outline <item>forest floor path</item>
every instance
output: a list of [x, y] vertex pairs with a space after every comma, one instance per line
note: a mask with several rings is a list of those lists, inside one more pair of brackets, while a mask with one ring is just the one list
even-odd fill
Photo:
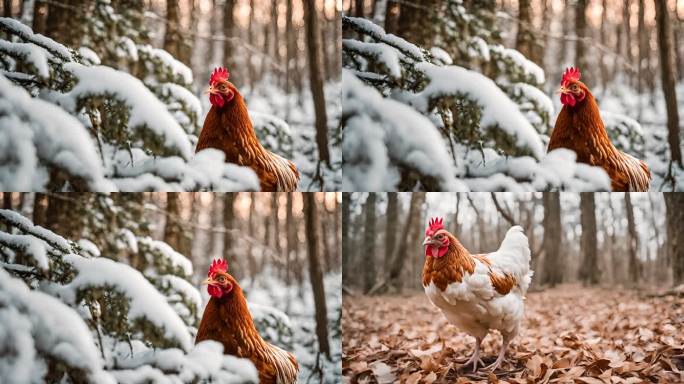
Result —
[[[472, 375], [472, 365], [467, 368], [461, 366], [473, 351], [474, 339], [450, 325], [438, 309], [433, 306], [422, 292], [399, 296], [343, 296], [343, 374], [347, 383], [386, 383], [393, 382], [412, 383], [509, 382], [521, 383], [536, 382], [632, 383], [647, 382], [684, 382], [684, 297], [672, 295], [657, 296], [616, 288], [584, 288], [573, 284], [537, 292], [527, 292], [525, 322], [521, 331], [509, 348], [506, 361], [493, 375], [481, 370]], [[493, 363], [501, 345], [501, 335], [492, 332], [484, 341], [481, 355], [486, 364]]]

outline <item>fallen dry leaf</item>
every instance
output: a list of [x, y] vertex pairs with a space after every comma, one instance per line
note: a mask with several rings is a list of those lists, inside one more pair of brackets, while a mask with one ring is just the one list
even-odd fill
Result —
[[[506, 360], [492, 376], [482, 370], [472, 374], [472, 366], [461, 366], [473, 353], [474, 339], [447, 322], [441, 312], [430, 303], [422, 292], [405, 296], [355, 297], [345, 296], [342, 322], [343, 336], [343, 375], [353, 383], [379, 383], [378, 376], [412, 384], [488, 382], [526, 383], [539, 382], [562, 383], [611, 383], [684, 382], [684, 322], [684, 298], [672, 296], [645, 297], [633, 291], [562, 286], [541, 292], [527, 293], [525, 321], [519, 335], [511, 342]], [[487, 365], [493, 363], [501, 345], [501, 336], [495, 331], [483, 341], [481, 357]]]

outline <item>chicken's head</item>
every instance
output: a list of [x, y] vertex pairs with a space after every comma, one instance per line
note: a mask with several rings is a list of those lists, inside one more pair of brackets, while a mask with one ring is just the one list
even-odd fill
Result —
[[428, 227], [425, 232], [425, 238], [423, 244], [425, 247], [425, 256], [438, 258], [444, 256], [447, 252], [450, 244], [449, 233], [444, 227], [442, 218], [432, 218], [429, 223]]
[[581, 74], [578, 68], [571, 67], [566, 69], [562, 76], [561, 85], [559, 90], [561, 103], [570, 107], [573, 107], [585, 99], [586, 96], [589, 91], [586, 85], [580, 81]]
[[229, 103], [234, 97], [237, 91], [234, 85], [228, 81], [229, 73], [227, 69], [220, 67], [215, 68], [210, 77], [208, 90], [210, 103], [217, 108], [221, 108]]
[[208, 293], [213, 297], [219, 299], [223, 296], [229, 294], [237, 284], [236, 280], [227, 272], [227, 261], [220, 259], [215, 259], [210, 266], [208, 274], [208, 278], [201, 283], [208, 285]]

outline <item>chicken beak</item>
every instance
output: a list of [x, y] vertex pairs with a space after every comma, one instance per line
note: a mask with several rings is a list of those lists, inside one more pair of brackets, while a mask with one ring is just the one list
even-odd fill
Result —
[[213, 94], [218, 93], [216, 89], [213, 85], [210, 85], [208, 89], [204, 92], [206, 93]]
[[422, 244], [424, 246], [432, 245], [433, 243], [432, 239], [429, 236], [425, 238]]
[[209, 278], [205, 279], [205, 280], [201, 282], [201, 285], [211, 285], [217, 283], [213, 280], [214, 279]]
[[556, 94], [557, 93], [562, 94], [567, 93], [570, 91], [566, 88], [562, 86], [557, 90]]

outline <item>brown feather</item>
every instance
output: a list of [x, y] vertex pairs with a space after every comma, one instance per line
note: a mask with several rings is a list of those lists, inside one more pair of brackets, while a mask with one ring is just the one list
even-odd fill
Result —
[[567, 148], [576, 152], [578, 162], [602, 167], [607, 173], [611, 180], [611, 187], [613, 191], [648, 191], [651, 178], [650, 170], [644, 162], [620, 151], [613, 146], [607, 134], [594, 97], [584, 84], [577, 82], [586, 94], [586, 98], [573, 107], [563, 106], [552, 133], [548, 149], [549, 151], [559, 148]]
[[268, 151], [261, 145], [256, 135], [244, 100], [238, 91], [234, 88], [234, 98], [226, 105], [221, 108], [212, 106], [206, 118], [197, 143], [196, 152], [209, 148], [221, 149], [226, 155], [225, 161], [252, 168], [259, 179], [261, 191], [295, 191], [300, 177], [296, 167], [292, 162]]
[[263, 340], [255, 327], [241, 288], [231, 277], [234, 289], [219, 299], [212, 296], [206, 307], [198, 331], [195, 342], [196, 343], [206, 340], [216, 340], [224, 345], [224, 353], [248, 359], [254, 364], [259, 374], [259, 381], [263, 384], [287, 384], [296, 382], [299, 367], [295, 358], [292, 354], [270, 344]]
[[426, 257], [422, 277], [422, 283], [425, 288], [432, 282], [443, 292], [449, 284], [462, 281], [465, 272], [472, 274], [475, 269], [475, 258], [489, 268], [489, 277], [492, 284], [495, 289], [499, 294], [504, 295], [510, 292], [517, 283], [516, 279], [509, 274], [497, 274], [491, 269], [492, 263], [489, 259], [486, 254], [481, 254], [471, 255], [467, 249], [452, 235], [446, 231], [443, 231], [449, 239], [449, 247], [447, 252], [444, 256], [439, 258], [431, 257]]

